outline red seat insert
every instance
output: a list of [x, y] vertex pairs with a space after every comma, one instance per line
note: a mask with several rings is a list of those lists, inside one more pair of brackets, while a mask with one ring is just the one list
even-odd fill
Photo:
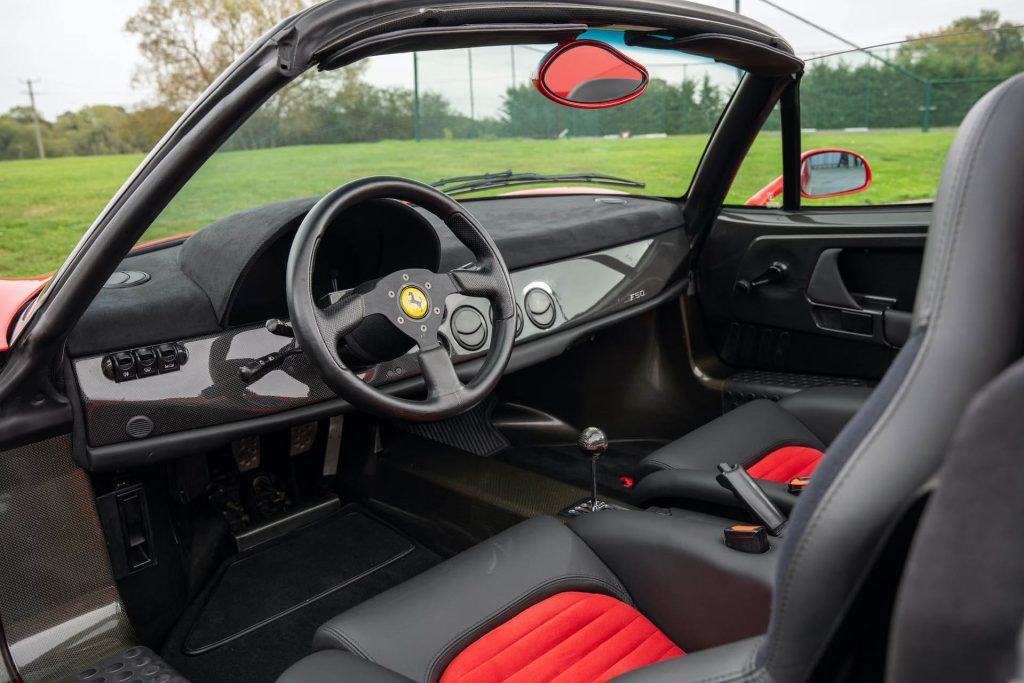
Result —
[[795, 477], [809, 477], [815, 470], [824, 453], [816, 448], [797, 446], [790, 446], [777, 449], [768, 454], [747, 469], [751, 477], [761, 479], [784, 483]]
[[602, 682], [634, 669], [686, 654], [645, 617], [626, 603], [606, 595], [564, 591], [529, 608], [475, 641], [459, 654], [444, 672], [440, 683], [490, 683], [500, 681], [528, 682], [591, 683]]

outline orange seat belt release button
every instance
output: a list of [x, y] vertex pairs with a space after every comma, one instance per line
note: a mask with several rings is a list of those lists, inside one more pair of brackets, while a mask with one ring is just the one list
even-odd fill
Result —
[[810, 477], [794, 477], [788, 481], [788, 493], [795, 495], [799, 495], [806, 487], [810, 482]]

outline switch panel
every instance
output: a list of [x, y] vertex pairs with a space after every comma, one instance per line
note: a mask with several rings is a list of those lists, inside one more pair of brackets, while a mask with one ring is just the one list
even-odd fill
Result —
[[105, 376], [118, 383], [176, 371], [187, 361], [187, 353], [182, 343], [167, 343], [116, 352], [105, 356], [102, 361], [102, 369]]

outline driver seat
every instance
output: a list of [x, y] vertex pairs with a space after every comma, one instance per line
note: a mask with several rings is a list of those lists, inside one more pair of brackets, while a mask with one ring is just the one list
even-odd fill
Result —
[[1024, 347], [1024, 137], [1024, 78], [1022, 74], [1000, 85], [979, 101], [964, 121], [946, 160], [927, 244], [912, 335], [871, 397], [833, 442], [794, 509], [783, 539], [773, 538], [771, 552], [747, 555], [724, 546], [721, 533], [728, 520], [685, 511], [601, 511], [563, 524], [552, 518], [531, 519], [332, 619], [315, 634], [314, 653], [285, 672], [278, 683], [337, 683], [348, 680], [375, 681], [605, 680], [614, 676], [633, 683], [751, 680], [798, 682], [808, 680], [886, 540], [938, 469], [959, 416], [973, 395], [1017, 358]]

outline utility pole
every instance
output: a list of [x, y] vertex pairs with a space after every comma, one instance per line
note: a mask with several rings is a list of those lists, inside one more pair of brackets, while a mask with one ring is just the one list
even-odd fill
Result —
[[470, 120], [475, 122], [475, 105], [474, 94], [473, 71], [472, 48], [467, 48], [468, 60], [469, 91], [470, 101]]
[[422, 134], [421, 127], [421, 114], [419, 88], [418, 63], [418, 53], [414, 51], [413, 54], [414, 80], [414, 133], [415, 141], [420, 143]]
[[45, 159], [45, 149], [43, 141], [40, 123], [36, 107], [33, 85], [33, 79], [27, 79], [23, 81], [27, 87], [27, 93], [30, 99], [30, 108], [33, 121], [39, 157], [41, 159]]
[[515, 46], [510, 44], [511, 77], [512, 77], [511, 86], [514, 87], [516, 82], [516, 71], [515, 50]]

